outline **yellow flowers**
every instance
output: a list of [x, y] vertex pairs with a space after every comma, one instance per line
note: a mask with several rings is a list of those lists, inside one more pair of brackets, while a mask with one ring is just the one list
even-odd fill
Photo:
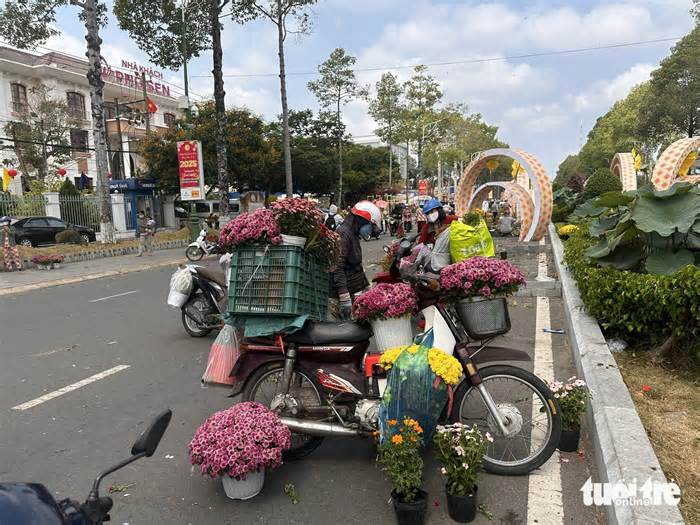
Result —
[[391, 441], [394, 444], [399, 444], [403, 443], [403, 438], [402, 436], [397, 434], [397, 435], [392, 436]]
[[396, 360], [405, 348], [406, 347], [401, 346], [388, 349], [381, 355], [379, 363], [384, 369], [388, 371], [393, 365]]
[[462, 365], [457, 359], [447, 354], [436, 348], [429, 350], [428, 357], [429, 364], [433, 372], [449, 385], [454, 385], [458, 383], [462, 375]]
[[420, 346], [416, 344], [414, 344], [406, 348], [406, 349], [409, 353], [414, 354], [420, 349]]
[[568, 236], [575, 232], [579, 230], [578, 226], [573, 224], [568, 224], [559, 228], [558, 233], [562, 236]]
[[423, 430], [419, 423], [415, 420], [410, 418], [405, 418], [403, 422], [404, 427], [409, 430], [413, 430], [415, 433], [419, 434], [423, 433]]
[[387, 421], [387, 422], [389, 426], [395, 426], [397, 424], [397, 420], [395, 419], [391, 419]]

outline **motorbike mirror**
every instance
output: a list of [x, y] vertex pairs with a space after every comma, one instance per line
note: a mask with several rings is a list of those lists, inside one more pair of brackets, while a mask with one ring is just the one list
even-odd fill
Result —
[[141, 435], [132, 447], [131, 454], [136, 455], [143, 454], [147, 457], [151, 457], [154, 453], [168, 426], [172, 416], [172, 411], [168, 409], [157, 416], [150, 425]]
[[383, 247], [383, 251], [387, 254], [389, 254], [391, 250], [389, 246], [385, 245]]

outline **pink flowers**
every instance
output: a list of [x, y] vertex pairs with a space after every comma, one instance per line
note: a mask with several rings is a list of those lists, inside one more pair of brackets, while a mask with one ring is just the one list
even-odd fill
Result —
[[256, 243], [266, 243], [277, 244], [281, 243], [280, 228], [274, 218], [273, 214], [270, 210], [263, 208], [259, 208], [250, 214], [246, 213], [241, 214], [224, 226], [220, 233], [219, 242], [224, 248], [234, 248], [243, 244]]
[[364, 292], [355, 299], [352, 310], [354, 319], [382, 320], [409, 315], [417, 306], [417, 298], [411, 287], [406, 283], [392, 284], [381, 283]]
[[521, 271], [513, 264], [504, 260], [475, 256], [461, 262], [447, 266], [442, 271], [440, 277], [440, 284], [443, 290], [448, 291], [456, 298], [479, 296], [489, 297], [493, 295], [508, 295], [514, 293], [521, 285], [525, 284], [525, 278]]
[[247, 473], [266, 468], [275, 468], [282, 464], [282, 451], [289, 448], [291, 444], [291, 434], [289, 429], [281, 423], [277, 415], [259, 403], [253, 402], [242, 402], [229, 409], [214, 413], [198, 428], [188, 447], [191, 463], [200, 465], [200, 472], [214, 478], [218, 476], [229, 476], [239, 479], [245, 478]]
[[272, 204], [272, 212], [283, 234], [308, 237], [313, 233], [319, 230], [319, 226], [323, 221], [323, 215], [314, 202], [301, 198], [286, 198], [288, 199], [278, 200]]
[[41, 254], [32, 256], [30, 260], [35, 264], [40, 265], [49, 265], [63, 262], [64, 256], [60, 254]]

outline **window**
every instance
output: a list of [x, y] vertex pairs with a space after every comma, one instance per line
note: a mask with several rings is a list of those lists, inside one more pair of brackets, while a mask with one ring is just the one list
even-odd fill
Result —
[[88, 144], [88, 131], [76, 129], [70, 130], [71, 152], [74, 155], [87, 152]]
[[27, 92], [26, 87], [22, 84], [16, 83], [12, 83], [11, 88], [12, 108], [14, 112], [20, 113], [26, 111], [28, 107], [27, 100]]
[[164, 123], [167, 127], [171, 128], [175, 126], [176, 117], [174, 114], [170, 113], [164, 113], [163, 117], [164, 119]]
[[49, 227], [56, 228], [67, 228], [66, 223], [59, 219], [51, 217], [48, 217], [47, 220]]
[[108, 120], [117, 118], [116, 117], [116, 104], [111, 102], [105, 102], [104, 105], [104, 110], [105, 118]]
[[31, 219], [27, 220], [24, 226], [26, 227], [33, 228], [38, 228], [36, 227], [42, 228], [47, 227], [47, 223], [45, 219], [33, 218], [35, 219]]
[[71, 116], [75, 118], [82, 119], [86, 118], [85, 102], [85, 98], [82, 94], [75, 92], [67, 92], [67, 102], [68, 110]]
[[209, 204], [207, 203], [196, 202], [195, 205], [196, 213], [209, 213], [210, 211]]

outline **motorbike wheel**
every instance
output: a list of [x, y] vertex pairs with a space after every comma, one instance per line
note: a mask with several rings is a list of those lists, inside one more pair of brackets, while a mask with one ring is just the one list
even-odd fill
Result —
[[[284, 366], [284, 361], [278, 361], [259, 368], [248, 380], [242, 394], [243, 401], [254, 401], [270, 407], [273, 399], [282, 381]], [[312, 403], [319, 406], [324, 404], [321, 397], [321, 388], [313, 375], [301, 367], [297, 365], [293, 374], [290, 387], [290, 395], [296, 399], [301, 399], [303, 404], [308, 407]], [[291, 447], [283, 453], [283, 459], [288, 461], [300, 459], [310, 454], [323, 442], [323, 437], [292, 433]]]
[[[212, 328], [207, 328], [205, 323], [208, 317], [213, 313], [210, 304], [202, 293], [198, 293], [189, 299], [182, 309], [182, 323], [186, 331], [190, 336], [199, 338], [207, 336], [212, 330]], [[203, 323], [199, 323], [187, 315], [186, 311], [191, 315], [197, 319], [201, 319]]]
[[507, 436], [501, 433], [489, 412], [478, 390], [467, 379], [461, 383], [454, 394], [454, 407], [450, 417], [451, 423], [459, 422], [471, 426], [476, 424], [483, 434], [489, 432], [494, 441], [489, 443], [482, 465], [489, 472], [501, 475], [523, 475], [539, 467], [547, 461], [555, 451], [560, 438], [562, 422], [557, 401], [545, 383], [532, 373], [516, 367], [507, 365], [493, 365], [478, 370], [483, 385], [490, 394], [501, 413], [508, 420], [510, 431]]
[[185, 254], [188, 260], [195, 262], [200, 260], [203, 258], [204, 254], [203, 250], [197, 246], [189, 246], [186, 250]]

